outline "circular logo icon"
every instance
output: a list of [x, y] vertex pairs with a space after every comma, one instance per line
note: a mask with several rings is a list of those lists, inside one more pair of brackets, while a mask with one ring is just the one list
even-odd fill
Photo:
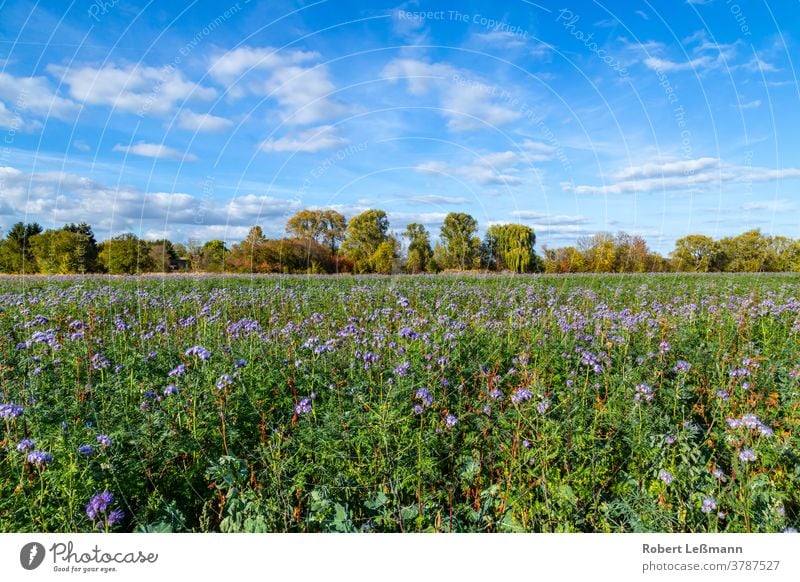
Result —
[[42, 544], [35, 542], [31, 542], [24, 545], [20, 552], [20, 562], [23, 568], [27, 570], [33, 570], [39, 567], [42, 563], [45, 557], [45, 549]]

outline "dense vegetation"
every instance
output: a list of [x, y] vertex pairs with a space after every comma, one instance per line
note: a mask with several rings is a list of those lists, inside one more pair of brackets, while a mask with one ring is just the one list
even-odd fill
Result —
[[578, 239], [578, 245], [553, 249], [544, 247], [540, 256], [535, 251], [536, 235], [531, 227], [519, 224], [492, 224], [481, 240], [476, 219], [468, 214], [452, 212], [445, 217], [439, 235], [439, 242], [432, 246], [430, 232], [421, 224], [411, 222], [400, 236], [391, 233], [386, 212], [370, 209], [348, 220], [333, 210], [302, 210], [287, 221], [285, 238], [268, 239], [259, 225], [251, 228], [245, 239], [229, 248], [223, 240], [177, 243], [167, 240], [146, 241], [128, 232], [98, 243], [89, 224], [69, 224], [60, 229], [43, 230], [39, 224], [16, 223], [0, 243], [0, 272], [16, 274], [56, 274], [95, 273], [128, 274], [151, 272], [262, 273], [376, 273], [380, 274], [482, 271], [525, 273], [535, 272], [558, 273], [729, 272], [800, 272], [800, 242], [783, 236], [767, 236], [756, 230], [716, 241], [704, 235], [689, 235], [678, 240], [669, 260], [652, 251], [640, 235], [600, 233]]
[[0, 285], [0, 531], [665, 531], [783, 531], [800, 525], [800, 352], [800, 305], [797, 276], [653, 275], [648, 276], [336, 278], [143, 278], [112, 281], [100, 278], [4, 279]]

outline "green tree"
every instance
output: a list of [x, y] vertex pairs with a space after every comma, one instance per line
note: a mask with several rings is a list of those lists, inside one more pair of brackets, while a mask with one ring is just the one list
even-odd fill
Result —
[[675, 270], [687, 272], [708, 272], [720, 270], [722, 262], [722, 256], [720, 246], [710, 237], [698, 234], [692, 234], [681, 238], [676, 241], [675, 249], [671, 253], [672, 260]]
[[535, 242], [534, 230], [527, 226], [519, 224], [498, 224], [489, 227], [484, 240], [484, 254], [488, 259], [488, 267], [500, 270], [510, 270], [517, 273], [531, 272], [536, 264], [536, 260], [534, 248]]
[[208, 241], [202, 245], [200, 252], [199, 265], [200, 270], [211, 272], [223, 272], [225, 269], [226, 258], [229, 251], [226, 246], [224, 241], [215, 239]]
[[341, 248], [345, 256], [353, 262], [355, 273], [364, 273], [371, 272], [374, 265], [371, 259], [382, 243], [387, 241], [389, 224], [385, 211], [372, 209], [361, 213], [350, 220], [346, 230], [346, 236]]
[[760, 272], [770, 270], [769, 259], [769, 253], [770, 241], [760, 232], [760, 228], [745, 232], [733, 237], [727, 237], [720, 240], [719, 245], [724, 259], [723, 270], [730, 272]]
[[459, 269], [471, 269], [479, 266], [481, 241], [475, 234], [477, 230], [477, 222], [470, 214], [460, 213], [450, 213], [445, 217], [440, 234], [441, 243], [439, 256], [436, 261], [444, 268]]
[[408, 273], [415, 273], [424, 272], [429, 269], [433, 253], [430, 242], [430, 236], [428, 232], [422, 224], [412, 223], [407, 225], [406, 229], [403, 236], [409, 240], [405, 268]]
[[397, 242], [394, 238], [390, 237], [380, 244], [370, 258], [371, 271], [375, 273], [388, 275], [393, 273], [394, 262], [398, 255], [398, 250], [399, 246]]
[[65, 274], [85, 272], [81, 269], [86, 267], [81, 262], [82, 235], [64, 229], [52, 230], [46, 231], [31, 238], [30, 245], [39, 271], [46, 274]]
[[345, 237], [347, 223], [343, 215], [333, 210], [315, 210], [303, 209], [288, 220], [286, 227], [286, 232], [298, 238], [306, 238], [321, 244], [328, 245], [332, 254], [336, 252], [339, 243], [343, 241]]
[[613, 272], [616, 259], [616, 250], [614, 238], [610, 233], [598, 233], [590, 237], [581, 237], [578, 241], [578, 246], [583, 256], [587, 271], [597, 273], [606, 273]]
[[75, 261], [77, 265], [76, 273], [88, 273], [95, 272], [98, 268], [98, 255], [99, 251], [97, 241], [90, 225], [84, 222], [77, 224], [72, 223], [64, 225], [64, 230], [78, 235], [78, 242], [75, 251]]
[[0, 245], [0, 271], [8, 273], [29, 274], [39, 272], [31, 245], [31, 239], [43, 231], [42, 227], [37, 223], [26, 224], [19, 222], [13, 225]]
[[151, 260], [152, 268], [155, 272], [168, 272], [176, 268], [178, 263], [178, 255], [172, 242], [166, 239], [159, 240], [148, 242], [148, 253]]
[[149, 254], [148, 243], [131, 233], [125, 233], [103, 242], [99, 254], [99, 262], [108, 273], [115, 274], [134, 274], [153, 270], [154, 265]]

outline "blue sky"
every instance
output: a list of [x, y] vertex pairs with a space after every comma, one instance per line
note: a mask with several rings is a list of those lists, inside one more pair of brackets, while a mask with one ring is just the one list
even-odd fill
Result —
[[287, 218], [302, 207], [336, 208], [348, 217], [369, 207], [385, 209], [397, 233], [409, 222], [422, 222], [435, 234], [448, 211], [470, 212], [484, 229], [495, 222], [520, 222], [535, 227], [538, 247], [574, 244], [577, 238], [601, 231], [639, 233], [657, 250], [667, 254], [677, 238], [696, 231], [718, 237], [757, 227], [768, 233], [800, 237], [797, 190], [800, 185], [800, 87], [797, 78], [800, 32], [796, 2], [701, 0], [661, 2], [367, 2], [336, 0], [313, 2], [114, 2], [35, 3], [0, 0], [0, 227], [35, 219], [48, 228], [85, 219], [101, 239], [130, 230], [147, 238], [241, 240], [251, 225], [260, 224], [269, 236], [280, 236]]

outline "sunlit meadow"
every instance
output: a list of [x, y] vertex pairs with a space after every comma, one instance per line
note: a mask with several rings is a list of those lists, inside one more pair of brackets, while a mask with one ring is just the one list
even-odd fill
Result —
[[6, 278], [0, 281], [0, 531], [476, 532], [780, 532], [800, 525], [800, 409], [800, 305], [797, 276], [652, 276], [309, 278], [304, 277]]

